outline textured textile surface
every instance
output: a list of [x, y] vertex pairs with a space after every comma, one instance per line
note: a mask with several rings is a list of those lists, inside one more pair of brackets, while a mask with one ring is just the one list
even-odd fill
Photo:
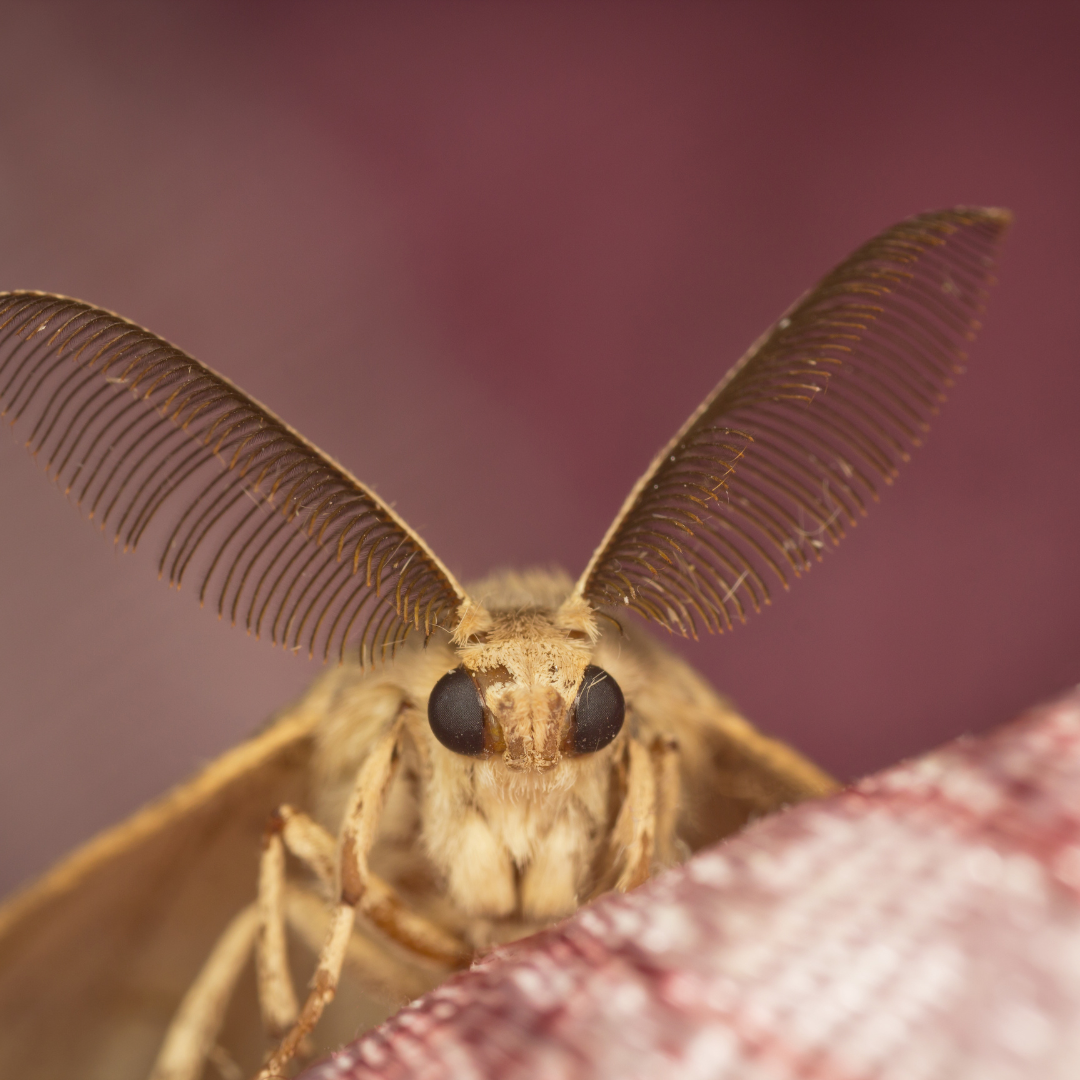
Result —
[[870, 778], [845, 793], [771, 817], [628, 895], [608, 895], [550, 931], [498, 951], [303, 1075], [305, 1080], [611, 1077], [870, 1080], [1073, 1078], [1080, 1075], [1080, 692], [1034, 710], [986, 737], [967, 738]]

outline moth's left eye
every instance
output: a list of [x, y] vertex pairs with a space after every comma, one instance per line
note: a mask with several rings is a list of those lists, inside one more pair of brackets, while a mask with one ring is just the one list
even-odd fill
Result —
[[485, 748], [483, 707], [476, 684], [463, 665], [441, 677], [431, 692], [428, 704], [428, 719], [433, 733], [442, 744], [455, 753], [471, 756], [481, 755]]
[[582, 754], [595, 752], [610, 744], [622, 728], [625, 712], [625, 704], [621, 689], [611, 675], [598, 666], [589, 665], [585, 670], [574, 706], [574, 717], [571, 730], [571, 748], [573, 753]]

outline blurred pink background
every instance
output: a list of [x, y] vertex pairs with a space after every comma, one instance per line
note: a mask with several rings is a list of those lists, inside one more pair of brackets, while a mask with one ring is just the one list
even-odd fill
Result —
[[[576, 575], [646, 462], [756, 335], [834, 263], [881, 228], [919, 210], [960, 203], [1006, 205], [1016, 212], [983, 336], [928, 443], [868, 520], [770, 612], [731, 635], [685, 647], [686, 654], [753, 719], [847, 779], [1010, 716], [1080, 680], [1080, 364], [1080, 12], [1074, 4], [475, 3], [4, 5], [0, 101], [0, 287], [45, 288], [97, 302], [154, 329], [234, 379], [389, 498], [460, 577], [498, 566], [559, 562]], [[156, 581], [149, 551], [125, 558], [77, 517], [11, 435], [0, 438], [0, 747], [0, 891], [7, 890], [236, 741], [297, 694], [318, 668], [230, 630]]]

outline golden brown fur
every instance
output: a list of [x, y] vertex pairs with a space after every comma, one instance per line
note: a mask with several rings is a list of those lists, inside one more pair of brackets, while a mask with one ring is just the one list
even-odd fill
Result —
[[[682, 755], [683, 789], [698, 790], [698, 778], [724, 741], [714, 724], [707, 747], [697, 718], [705, 711], [738, 727], [739, 720], [697, 676], [636, 626], [603, 625], [594, 642], [559, 627], [559, 607], [571, 592], [571, 579], [558, 571], [495, 575], [468, 591], [483, 600], [485, 641], [454, 649], [445, 638], [400, 652], [393, 666], [366, 675], [351, 667], [324, 677], [334, 688], [316, 733], [313, 774], [318, 819], [336, 835], [354, 779], [374, 739], [402, 713], [408, 735], [402, 767], [389, 791], [371, 864], [415, 903], [479, 945], [519, 933], [571, 912], [595, 890], [604, 871], [602, 846], [618, 804], [626, 741], [633, 738], [646, 745], [661, 737], [689, 745], [693, 756]], [[437, 742], [426, 719], [426, 701], [436, 680], [461, 661], [479, 672], [502, 667], [514, 677], [488, 687], [488, 703], [510, 730], [519, 731], [523, 749], [481, 761], [452, 753]], [[560, 756], [549, 731], [565, 713], [588, 662], [608, 670], [623, 689], [627, 704], [627, 722], [610, 747], [578, 758]], [[723, 819], [711, 827], [684, 797], [679, 808], [689, 837], [698, 844], [704, 836], [720, 834], [777, 800], [774, 777], [771, 790], [754, 793], [752, 780], [740, 782], [747, 798], [724, 808]], [[802, 783], [791, 782], [791, 800], [822, 786], [826, 780], [789, 752], [789, 772], [799, 761]], [[754, 734], [764, 753], [781, 754], [784, 749]]]

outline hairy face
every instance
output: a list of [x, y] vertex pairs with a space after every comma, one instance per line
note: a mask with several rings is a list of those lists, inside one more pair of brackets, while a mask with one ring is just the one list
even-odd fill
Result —
[[563, 759], [591, 754], [609, 745], [622, 729], [625, 707], [621, 690], [610, 675], [590, 662], [599, 636], [589, 612], [583, 619], [572, 601], [553, 609], [539, 604], [489, 610], [476, 604], [463, 619], [457, 649], [458, 666], [444, 675], [432, 688], [428, 701], [428, 717], [432, 733], [445, 748], [464, 757], [498, 760], [513, 773], [536, 773], [552, 771]]
[[507, 767], [514, 770], [546, 771], [558, 764], [564, 753], [572, 752], [573, 707], [593, 649], [588, 639], [558, 625], [551, 612], [538, 609], [493, 613], [487, 630], [459, 653], [462, 663], [478, 690], [486, 726], [490, 729], [489, 750], [502, 753]]

